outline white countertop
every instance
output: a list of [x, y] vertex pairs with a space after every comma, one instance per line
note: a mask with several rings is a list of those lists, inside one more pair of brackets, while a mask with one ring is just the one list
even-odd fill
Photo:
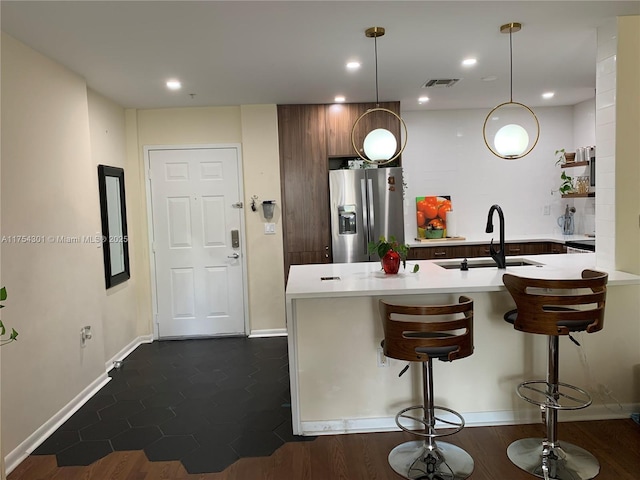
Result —
[[[412, 248], [440, 246], [451, 246], [489, 243], [493, 237], [495, 245], [499, 240], [499, 235], [495, 233], [486, 233], [470, 235], [461, 235], [465, 240], [447, 239], [440, 240], [436, 239], [425, 242], [421, 242], [417, 241], [413, 238], [407, 238], [406, 243]], [[554, 233], [549, 234], [521, 235], [510, 235], [505, 238], [505, 243], [548, 242], [565, 243], [566, 241], [587, 240], [593, 240], [595, 237], [583, 234], [565, 235]]]
[[[506, 272], [528, 277], [560, 279], [565, 278], [579, 278], [582, 270], [586, 268], [596, 269], [596, 256], [593, 252], [573, 255], [560, 254], [507, 257], [508, 260], [525, 259], [543, 264], [540, 266], [509, 267], [505, 270], [499, 270], [495, 267], [485, 268], [470, 268], [467, 272], [456, 269], [446, 269], [436, 264], [443, 262], [456, 262], [461, 260], [430, 260], [408, 261], [406, 271], [401, 268], [397, 275], [386, 275], [381, 269], [379, 262], [371, 262], [344, 264], [291, 265], [286, 290], [286, 301], [295, 299], [417, 294], [480, 292], [499, 291], [505, 288], [502, 281], [502, 275]], [[609, 285], [640, 284], [640, 276], [602, 268], [609, 273]], [[419, 264], [420, 268], [417, 273], [411, 273], [414, 264]], [[470, 263], [476, 260], [487, 260], [487, 257], [469, 259]], [[339, 277], [331, 280], [322, 280], [321, 277]]]

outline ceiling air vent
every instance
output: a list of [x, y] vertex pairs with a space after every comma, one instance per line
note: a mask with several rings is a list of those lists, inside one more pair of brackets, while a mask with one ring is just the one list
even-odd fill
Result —
[[450, 87], [457, 83], [460, 79], [430, 79], [421, 87], [424, 88], [446, 87]]

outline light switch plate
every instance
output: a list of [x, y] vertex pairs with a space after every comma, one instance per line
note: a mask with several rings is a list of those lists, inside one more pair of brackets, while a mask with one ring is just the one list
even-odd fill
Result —
[[267, 235], [271, 235], [276, 233], [275, 228], [275, 223], [265, 223], [264, 226], [264, 234]]

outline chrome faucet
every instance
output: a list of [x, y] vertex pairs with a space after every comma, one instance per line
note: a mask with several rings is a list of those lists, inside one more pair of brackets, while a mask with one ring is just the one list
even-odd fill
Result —
[[501, 207], [495, 203], [489, 210], [486, 229], [486, 233], [493, 233], [493, 224], [492, 220], [494, 211], [497, 210], [500, 224], [500, 248], [497, 252], [493, 246], [493, 237], [490, 244], [490, 254], [499, 269], [505, 269], [506, 267], [505, 249], [504, 228], [504, 216]]

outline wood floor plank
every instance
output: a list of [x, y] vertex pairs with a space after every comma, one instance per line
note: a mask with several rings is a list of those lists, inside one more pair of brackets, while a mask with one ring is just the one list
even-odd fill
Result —
[[[415, 438], [404, 432], [322, 436], [310, 442], [287, 443], [268, 457], [242, 458], [221, 473], [188, 474], [179, 461], [161, 462], [150, 462], [143, 451], [115, 452], [87, 467], [57, 467], [55, 456], [30, 456], [8, 476], [8, 480], [315, 480], [400, 480], [388, 464], [387, 458], [392, 447]], [[629, 419], [600, 421], [559, 423], [559, 436], [562, 441], [568, 441], [588, 450], [598, 458], [602, 468], [596, 480], [638, 480], [640, 469], [640, 426]], [[506, 448], [513, 441], [522, 438], [541, 436], [545, 428], [540, 424], [488, 427], [469, 427], [444, 440], [457, 445], [469, 452], [474, 459], [475, 467], [469, 480], [535, 480], [535, 478], [513, 465], [506, 456]]]

